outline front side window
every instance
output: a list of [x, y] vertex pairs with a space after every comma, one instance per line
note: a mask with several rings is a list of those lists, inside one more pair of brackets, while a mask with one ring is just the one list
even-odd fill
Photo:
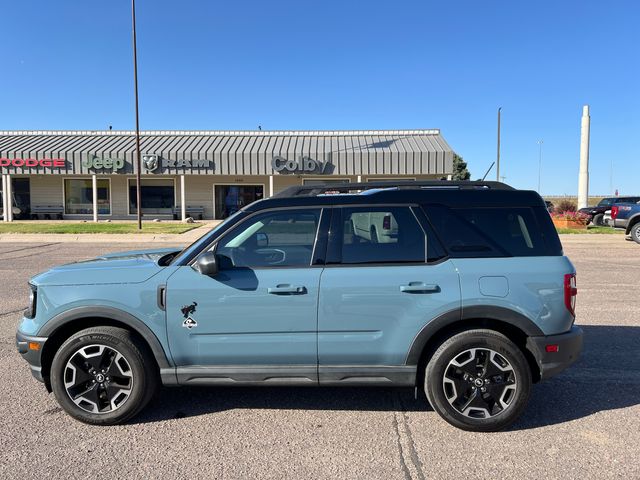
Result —
[[425, 261], [425, 234], [409, 207], [364, 207], [360, 208], [346, 208], [342, 209], [341, 264], [411, 263], [421, 263]]
[[306, 267], [311, 264], [314, 244], [321, 214], [321, 209], [302, 209], [300, 210], [285, 210], [260, 214], [247, 221], [224, 237], [218, 245], [216, 251], [222, 268]]
[[[65, 179], [64, 189], [65, 211], [66, 214], [79, 214], [84, 215], [93, 214], [93, 188], [91, 179]], [[97, 194], [98, 214], [111, 214], [110, 205], [109, 179], [99, 179], [97, 182]]]

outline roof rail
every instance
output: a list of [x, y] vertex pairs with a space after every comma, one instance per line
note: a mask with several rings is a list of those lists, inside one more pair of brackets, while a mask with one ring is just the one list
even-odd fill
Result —
[[470, 189], [475, 190], [514, 190], [514, 188], [504, 183], [493, 181], [459, 181], [437, 180], [422, 181], [406, 180], [404, 181], [381, 181], [362, 183], [331, 183], [316, 185], [301, 185], [289, 187], [273, 196], [278, 198], [295, 197], [311, 197], [331, 193], [342, 193], [340, 194], [358, 193], [365, 190], [378, 189], [419, 190], [439, 189], [464, 190]]

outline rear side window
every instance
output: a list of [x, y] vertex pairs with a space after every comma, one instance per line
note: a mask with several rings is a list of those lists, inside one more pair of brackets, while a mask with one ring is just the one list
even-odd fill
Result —
[[425, 206], [426, 213], [452, 257], [491, 257], [514, 256], [540, 256], [549, 254], [535, 216], [531, 208], [526, 207], [504, 208], [449, 208], [440, 206]]
[[425, 235], [409, 207], [364, 207], [360, 208], [342, 208], [342, 230], [335, 240], [339, 240], [341, 244], [337, 250], [342, 264], [410, 263], [425, 263]]

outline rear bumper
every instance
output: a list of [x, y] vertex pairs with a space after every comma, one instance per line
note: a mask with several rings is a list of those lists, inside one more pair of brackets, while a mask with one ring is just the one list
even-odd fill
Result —
[[616, 228], [622, 228], [626, 229], [626, 228], [628, 224], [628, 219], [623, 219], [615, 218], [617, 219], [613, 219], [613, 226]]
[[[563, 371], [578, 359], [583, 349], [583, 330], [574, 325], [569, 332], [557, 335], [528, 337], [527, 342], [527, 348], [534, 356], [539, 367], [542, 380], [549, 378]], [[548, 352], [546, 348], [549, 345], [557, 345], [557, 351]]]
[[26, 362], [29, 364], [32, 374], [39, 382], [44, 382], [44, 379], [42, 375], [41, 357], [44, 344], [47, 339], [46, 337], [39, 337], [24, 335], [19, 330], [16, 334], [16, 346], [18, 351]]

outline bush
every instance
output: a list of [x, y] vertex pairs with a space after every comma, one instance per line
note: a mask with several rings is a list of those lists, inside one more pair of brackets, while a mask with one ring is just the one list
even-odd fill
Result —
[[568, 212], [576, 212], [577, 210], [577, 205], [573, 202], [569, 200], [561, 200], [555, 205], [554, 212], [560, 214]]
[[567, 220], [575, 222], [581, 225], [587, 225], [589, 217], [587, 215], [573, 211], [566, 211], [562, 213], [554, 212], [550, 214], [553, 219], [563, 220]]

